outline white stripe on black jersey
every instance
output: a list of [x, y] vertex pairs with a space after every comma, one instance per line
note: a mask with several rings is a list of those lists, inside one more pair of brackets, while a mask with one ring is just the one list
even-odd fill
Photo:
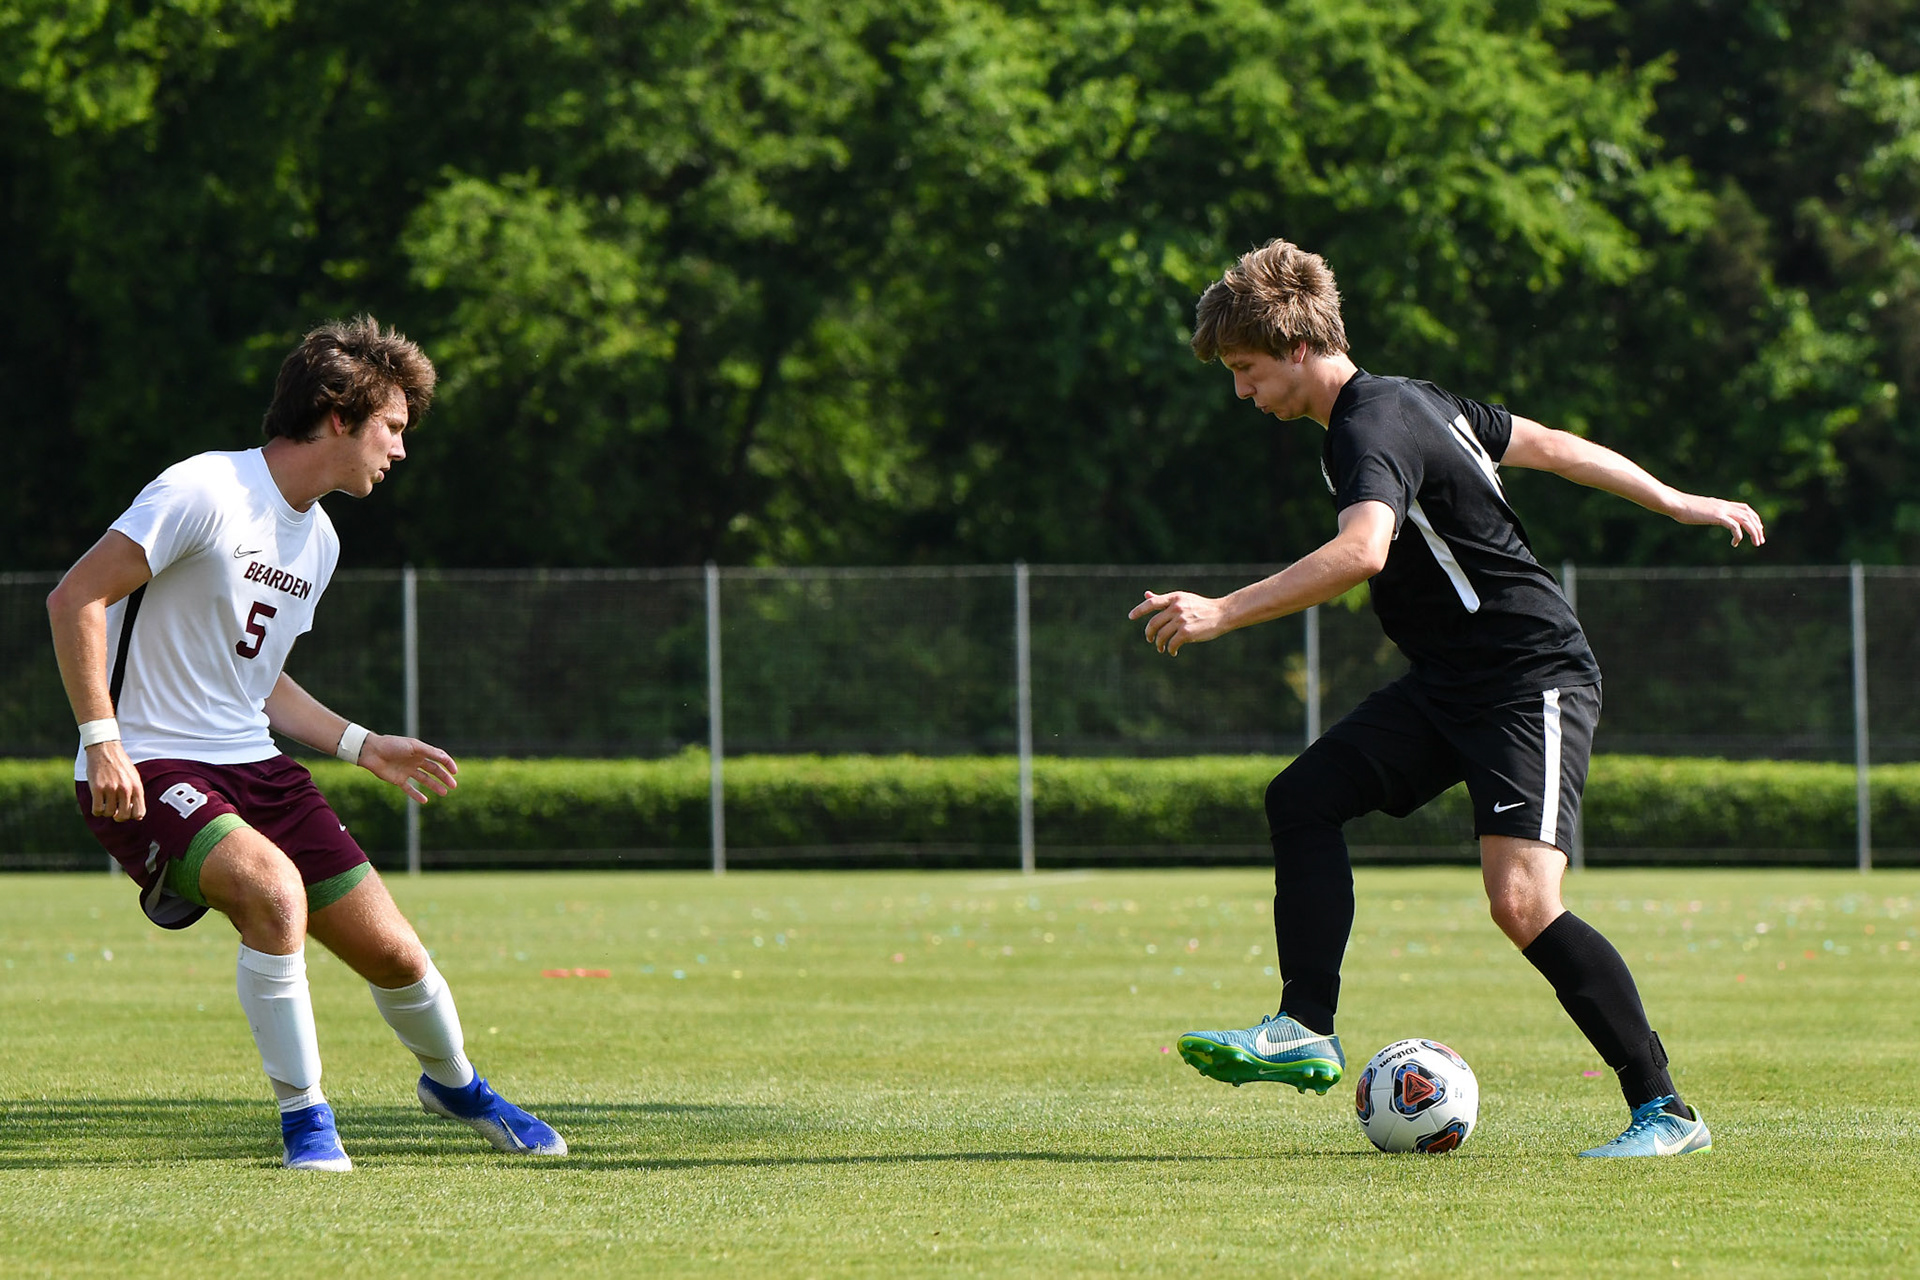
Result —
[[[1534, 558], [1520, 520], [1508, 503], [1496, 469], [1511, 437], [1511, 416], [1505, 408], [1460, 398], [1433, 384], [1357, 371], [1340, 392], [1330, 417], [1322, 462], [1338, 511], [1362, 501], [1383, 501], [1395, 514], [1395, 536], [1385, 567], [1371, 582], [1372, 603], [1388, 635], [1408, 655], [1414, 676], [1441, 697], [1504, 697], [1599, 681], [1598, 667], [1570, 606], [1550, 574]], [[1400, 537], [1409, 521], [1420, 537]]]
[[1421, 534], [1430, 551], [1459, 597], [1461, 604], [1469, 614], [1477, 613], [1481, 605], [1480, 599], [1448, 543], [1435, 529], [1417, 499], [1409, 502], [1407, 514]]
[[1504, 500], [1504, 489], [1498, 477], [1497, 464], [1474, 434], [1464, 414], [1458, 414], [1448, 424], [1452, 431]]

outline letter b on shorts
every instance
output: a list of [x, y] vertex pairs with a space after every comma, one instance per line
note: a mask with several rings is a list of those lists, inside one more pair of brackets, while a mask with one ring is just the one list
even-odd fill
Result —
[[160, 795], [160, 800], [172, 808], [184, 819], [188, 818], [199, 808], [206, 804], [209, 796], [187, 783], [183, 782], [176, 784]]

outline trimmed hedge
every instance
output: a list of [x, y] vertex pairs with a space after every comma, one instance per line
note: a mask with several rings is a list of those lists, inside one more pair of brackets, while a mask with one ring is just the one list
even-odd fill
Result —
[[[725, 764], [729, 857], [741, 865], [909, 861], [922, 864], [1006, 865], [1016, 844], [1017, 772], [1010, 758], [742, 757]], [[689, 752], [663, 760], [474, 760], [462, 765], [460, 790], [422, 814], [427, 861], [439, 866], [603, 862], [703, 866], [708, 848], [708, 774], [705, 754]], [[1846, 765], [1599, 756], [1587, 789], [1585, 836], [1590, 861], [1720, 860], [1851, 864], [1854, 845], [1854, 772]], [[1042, 759], [1035, 761], [1036, 835], [1044, 859], [1054, 864], [1265, 860], [1264, 788], [1284, 757], [1199, 757], [1170, 759]], [[93, 866], [99, 856], [75, 810], [69, 764], [64, 761], [0, 760], [0, 867]], [[1471, 821], [1464, 791], [1457, 788], [1405, 822], [1370, 816], [1348, 830], [1361, 860], [1472, 859]], [[392, 865], [405, 843], [404, 803], [398, 791], [336, 761], [309, 765], [337, 811], [382, 865]], [[1920, 765], [1888, 765], [1872, 770], [1875, 861], [1890, 865], [1920, 862]]]

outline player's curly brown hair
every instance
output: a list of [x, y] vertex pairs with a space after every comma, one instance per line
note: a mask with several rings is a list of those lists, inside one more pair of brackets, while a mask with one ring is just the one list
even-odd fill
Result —
[[1284, 357], [1301, 341], [1316, 355], [1344, 354], [1348, 349], [1334, 275], [1323, 258], [1278, 237], [1241, 256], [1235, 266], [1205, 290], [1198, 303], [1191, 347], [1198, 360], [1211, 363], [1224, 352], [1245, 350]]
[[356, 432], [397, 387], [406, 396], [408, 429], [415, 427], [430, 407], [437, 378], [433, 364], [415, 344], [393, 329], [383, 329], [372, 316], [363, 314], [346, 321], [329, 321], [311, 330], [285, 359], [279, 371], [273, 400], [261, 424], [265, 437], [312, 441], [333, 411]]

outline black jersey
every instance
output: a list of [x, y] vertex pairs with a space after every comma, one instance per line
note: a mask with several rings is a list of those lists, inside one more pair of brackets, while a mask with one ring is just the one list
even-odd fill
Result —
[[1496, 469], [1511, 439], [1512, 417], [1505, 407], [1463, 399], [1429, 382], [1370, 375], [1362, 369], [1347, 382], [1335, 400], [1323, 446], [1323, 466], [1338, 511], [1368, 499], [1385, 503], [1394, 512], [1394, 540], [1384, 567], [1371, 581], [1371, 601], [1387, 635], [1409, 659], [1414, 676], [1439, 697], [1476, 700], [1599, 682], [1599, 669], [1579, 623], [1554, 579], [1534, 557], [1521, 522], [1506, 500]]

